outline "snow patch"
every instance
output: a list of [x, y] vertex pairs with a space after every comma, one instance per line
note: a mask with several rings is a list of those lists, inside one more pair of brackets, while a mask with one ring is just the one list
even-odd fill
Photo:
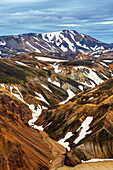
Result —
[[66, 46], [65, 48], [62, 44], [60, 48], [63, 52], [69, 51], [68, 50]]
[[100, 63], [106, 67], [108, 67], [108, 65], [104, 64], [106, 63], [101, 62]]
[[42, 68], [45, 70], [50, 70], [46, 67]]
[[58, 73], [62, 71], [62, 69], [59, 69], [59, 64], [55, 63], [54, 64], [50, 64], [54, 69], [55, 72]]
[[90, 97], [89, 100], [91, 100], [95, 97]]
[[95, 158], [93, 159], [92, 159], [85, 161], [82, 160], [82, 163], [88, 163], [95, 162], [108, 161], [113, 161], [113, 159], [103, 159]]
[[70, 99], [74, 97], [76, 95], [69, 89], [67, 90], [68, 96], [68, 98], [64, 101], [63, 101], [58, 104], [63, 104], [67, 103]]
[[79, 89], [83, 91], [83, 86], [81, 85], [77, 86], [79, 87]]
[[52, 81], [51, 78], [48, 78], [48, 81], [53, 84], [59, 87], [60, 87], [60, 83], [55, 81]]
[[[104, 82], [104, 81], [100, 78], [98, 76], [91, 68], [83, 66], [76, 66], [73, 68], [77, 70], [78, 69], [88, 69], [89, 72], [86, 73], [86, 72], [83, 73], [84, 75], [94, 81], [97, 85]], [[96, 85], [92, 86], [93, 87]]]
[[42, 95], [42, 94], [36, 92], [34, 93], [40, 97], [34, 97], [37, 98], [39, 100], [43, 101], [44, 102], [49, 105], [49, 104]]
[[41, 51], [35, 47], [31, 45], [27, 40], [26, 43], [27, 44], [32, 47], [35, 51], [41, 53]]
[[45, 57], [34, 57], [38, 60], [43, 61], [56, 62], [67, 62], [69, 60], [64, 60], [56, 59]]
[[79, 137], [73, 142], [76, 144], [86, 136], [86, 135], [91, 133], [92, 131], [91, 130], [88, 132], [87, 132], [89, 128], [89, 126], [93, 119], [93, 117], [89, 116], [83, 121], [83, 122], [79, 128], [78, 127], [77, 133], [82, 127], [81, 133], [80, 131]]
[[103, 62], [109, 62], [107, 63], [111, 62], [109, 63], [113, 62], [113, 60], [103, 60]]
[[21, 65], [24, 66], [28, 67], [26, 64], [19, 61], [15, 61], [16, 63]]
[[65, 135], [66, 136], [57, 142], [60, 144], [69, 150], [70, 150], [69, 143], [70, 142], [65, 142], [66, 140], [72, 136], [73, 136], [73, 133], [71, 132], [69, 132]]
[[40, 85], [47, 90], [52, 93], [52, 92], [48, 87], [43, 84]]
[[5, 46], [6, 44], [6, 42], [4, 42], [0, 41], [0, 45]]

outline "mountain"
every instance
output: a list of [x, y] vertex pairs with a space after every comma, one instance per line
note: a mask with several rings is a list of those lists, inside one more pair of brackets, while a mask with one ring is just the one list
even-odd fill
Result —
[[64, 59], [55, 56], [33, 52], [28, 54], [19, 54], [14, 56], [9, 59], [5, 58], [0, 58], [0, 134], [0, 149], [0, 169], [39, 169], [43, 170], [47, 169], [60, 167], [64, 165], [73, 166], [86, 160], [94, 158], [113, 158], [112, 143], [113, 139], [112, 134], [112, 128], [113, 124], [112, 119], [112, 106], [113, 78], [112, 80], [113, 72], [113, 58], [108, 56], [103, 58], [81, 59], [78, 58], [73, 60]]
[[[113, 97], [112, 93], [113, 89], [113, 79], [110, 79], [90, 90], [80, 93], [74, 97], [69, 101], [65, 104], [60, 105], [51, 109], [50, 107], [47, 112], [48, 113], [44, 113], [39, 117], [41, 118], [34, 123], [37, 125], [43, 125], [44, 130], [48, 133], [51, 138], [56, 140], [59, 143], [68, 149], [65, 159], [65, 164], [69, 166], [73, 166], [79, 163], [83, 160], [85, 161], [94, 158], [112, 158], [113, 156], [113, 151], [112, 147], [113, 141]], [[46, 127], [47, 122], [50, 123]], [[50, 117], [47, 116], [50, 115]]]
[[5, 170], [12, 169], [49, 169], [50, 165], [50, 160], [52, 160], [52, 155], [48, 145], [42, 138], [42, 135], [32, 128], [28, 127], [27, 123], [32, 117], [32, 113], [28, 106], [19, 100], [6, 90], [4, 88], [0, 87], [0, 169], [7, 169]]
[[37, 52], [45, 54], [54, 55], [60, 57], [69, 59], [76, 58], [77, 55], [79, 54], [83, 54], [87, 56], [90, 55], [90, 57], [93, 56], [98, 57], [107, 50], [107, 52], [112, 51], [113, 45], [113, 44], [107, 44], [99, 41], [87, 35], [83, 34], [81, 34], [73, 30], [62, 30], [64, 31], [47, 33], [40, 34], [32, 33], [19, 35], [13, 36], [1, 36], [0, 39], [0, 49], [1, 57], [9, 57], [13, 56], [17, 53], [24, 53]]

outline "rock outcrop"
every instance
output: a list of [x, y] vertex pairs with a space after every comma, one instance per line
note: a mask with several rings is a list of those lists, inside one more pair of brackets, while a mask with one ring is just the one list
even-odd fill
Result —
[[27, 106], [12, 95], [7, 91], [0, 87], [0, 169], [7, 169], [5, 170], [12, 169], [45, 169], [49, 169], [50, 165], [50, 160], [52, 160], [52, 154], [47, 143], [46, 144], [42, 138], [42, 135], [37, 131], [29, 127], [27, 122], [31, 117], [31, 111]]

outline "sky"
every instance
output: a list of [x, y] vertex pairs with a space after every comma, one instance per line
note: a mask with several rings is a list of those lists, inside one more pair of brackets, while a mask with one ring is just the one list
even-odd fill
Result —
[[55, 32], [63, 30], [74, 30], [80, 33], [86, 34], [91, 36], [103, 42], [108, 43], [113, 43], [113, 0], [93, 0], [95, 1], [87, 0], [0, 0], [0, 35], [13, 35], [27, 33], [40, 33]]

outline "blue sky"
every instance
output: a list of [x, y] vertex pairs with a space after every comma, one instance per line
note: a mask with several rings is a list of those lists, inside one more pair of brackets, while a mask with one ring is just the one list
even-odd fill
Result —
[[0, 35], [7, 35], [27, 33], [33, 32], [36, 33], [50, 32], [54, 32], [66, 29], [73, 30], [75, 30], [81, 33], [87, 34], [101, 41], [109, 43], [113, 43], [113, 0], [97, 0], [93, 1], [89, 0], [0, 0]]

